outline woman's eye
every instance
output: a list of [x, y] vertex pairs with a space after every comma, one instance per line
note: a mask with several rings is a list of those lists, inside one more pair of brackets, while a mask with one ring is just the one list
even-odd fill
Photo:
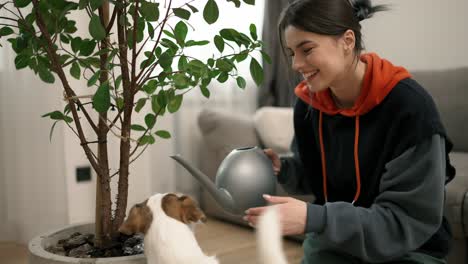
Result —
[[311, 52], [313, 49], [314, 48], [307, 48], [309, 49], [305, 49], [304, 52], [305, 54], [306, 52], [306, 54]]

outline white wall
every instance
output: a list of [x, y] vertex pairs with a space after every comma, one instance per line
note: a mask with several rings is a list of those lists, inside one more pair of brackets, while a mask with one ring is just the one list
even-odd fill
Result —
[[468, 0], [373, 0], [374, 4], [390, 4], [391, 11], [376, 13], [374, 17], [363, 21], [363, 28], [364, 42], [367, 50], [376, 52], [381, 56], [387, 58], [395, 64], [404, 66], [410, 70], [441, 69], [468, 66], [468, 18], [467, 14], [468, 6]]
[[0, 142], [0, 188], [2, 203], [0, 208], [1, 224], [0, 240], [13, 239], [25, 243], [40, 230], [47, 230], [67, 223], [67, 197], [64, 187], [65, 183], [64, 172], [64, 153], [62, 144], [63, 140], [62, 128], [58, 126], [52, 143], [49, 142], [49, 131], [52, 123], [42, 119], [40, 115], [55, 109], [60, 103], [60, 96], [59, 87], [45, 85], [35, 77], [31, 78], [31, 73], [23, 71], [19, 72], [14, 70], [13, 59], [9, 53], [0, 50], [0, 60], [2, 64], [0, 71], [0, 121], [1, 125]]

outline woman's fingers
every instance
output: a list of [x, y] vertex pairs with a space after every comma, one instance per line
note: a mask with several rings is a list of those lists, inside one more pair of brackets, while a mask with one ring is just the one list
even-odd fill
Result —
[[281, 166], [281, 162], [277, 153], [272, 149], [268, 148], [269, 149], [264, 149], [264, 152], [267, 156], [272, 162], [273, 168], [275, 175], [278, 175]]

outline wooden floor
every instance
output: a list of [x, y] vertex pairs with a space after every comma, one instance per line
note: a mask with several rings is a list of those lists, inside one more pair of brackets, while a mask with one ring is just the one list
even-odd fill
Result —
[[[211, 255], [216, 255], [222, 264], [251, 264], [258, 263], [257, 258], [255, 232], [251, 229], [227, 223], [214, 219], [209, 219], [206, 224], [197, 226], [195, 233], [201, 247], [206, 254]], [[5, 264], [27, 264], [27, 251], [26, 246], [15, 243], [0, 242], [0, 263]], [[299, 264], [302, 257], [302, 251], [301, 244], [297, 242], [288, 240], [284, 240], [284, 249], [290, 264]]]

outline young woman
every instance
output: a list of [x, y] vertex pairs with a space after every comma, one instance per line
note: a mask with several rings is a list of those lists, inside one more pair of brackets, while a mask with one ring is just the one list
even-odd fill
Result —
[[[291, 58], [292, 68], [305, 78], [294, 90], [298, 98], [294, 108], [294, 121], [295, 137], [292, 144], [293, 157], [281, 158], [270, 149], [264, 150], [272, 161], [279, 180], [288, 192], [296, 194], [315, 194], [316, 201], [307, 203], [292, 198], [266, 196], [267, 200], [280, 208], [283, 234], [305, 234], [303, 263], [445, 263], [444, 258], [448, 254], [451, 237], [449, 226], [443, 215], [445, 184], [454, 177], [455, 171], [447, 158], [452, 146], [447, 136], [432, 98], [411, 76], [407, 70], [397, 66], [373, 53], [361, 54], [363, 50], [360, 21], [371, 17], [375, 12], [385, 10], [385, 6], [372, 6], [369, 0], [296, 0], [285, 9], [280, 20], [279, 29], [281, 44]], [[246, 213], [245, 219], [254, 225], [265, 208], [251, 208]]]

